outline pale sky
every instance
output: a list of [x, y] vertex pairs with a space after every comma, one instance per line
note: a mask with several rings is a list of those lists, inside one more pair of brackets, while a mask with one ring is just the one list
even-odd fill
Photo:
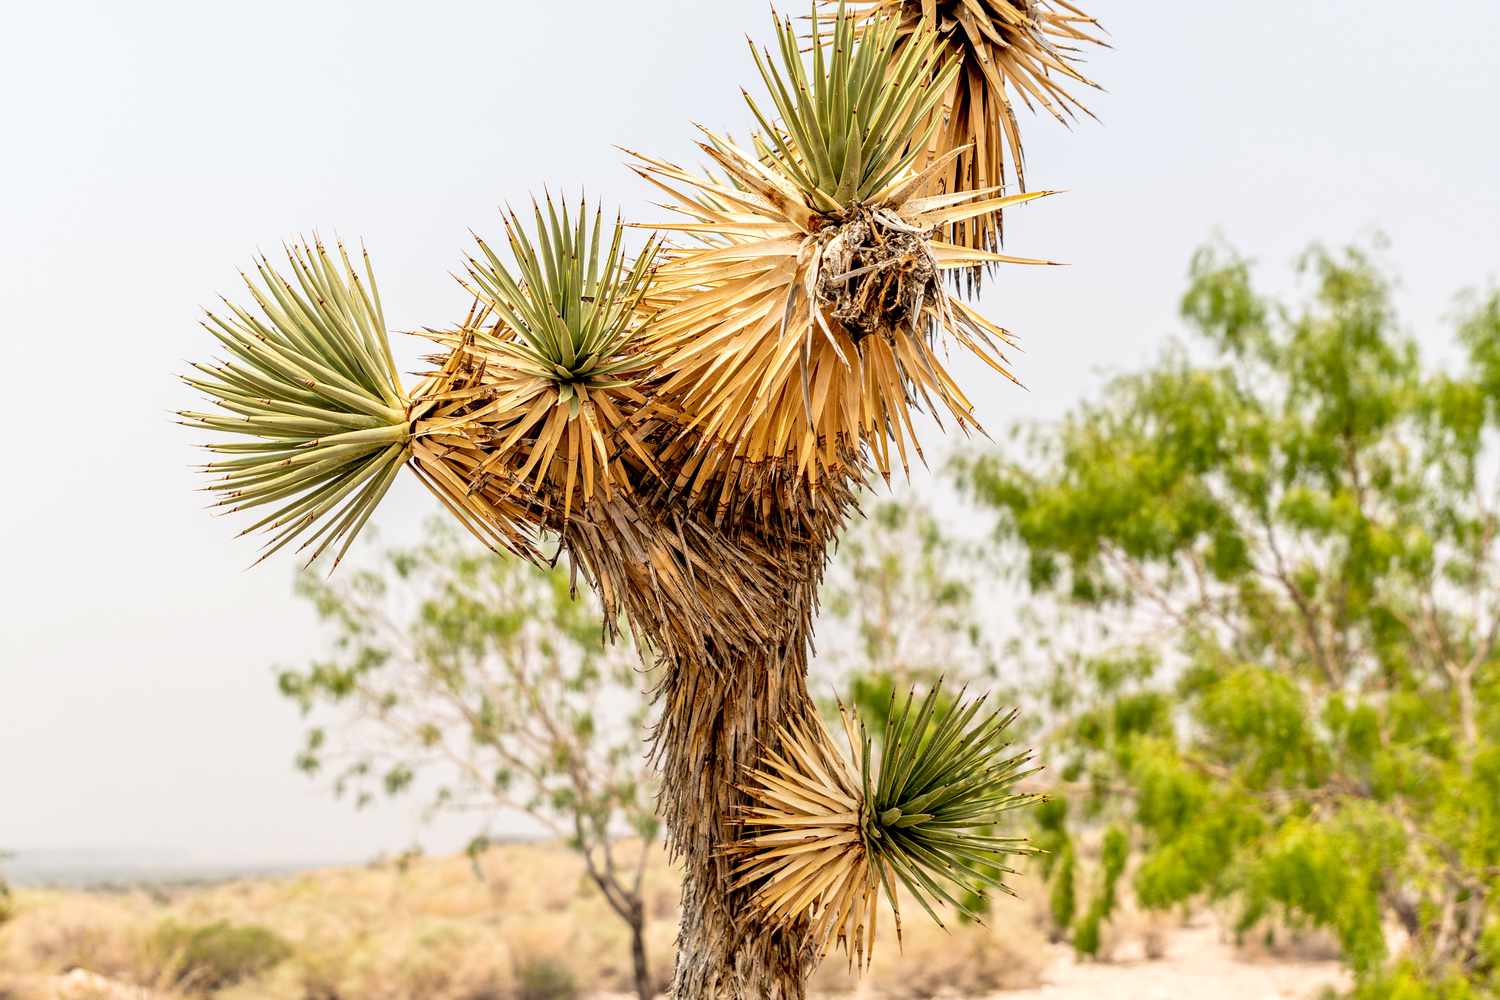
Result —
[[[291, 769], [300, 720], [273, 689], [272, 664], [302, 662], [318, 648], [315, 624], [291, 592], [293, 564], [285, 558], [246, 573], [255, 546], [203, 511], [192, 489], [193, 436], [168, 418], [193, 399], [172, 375], [212, 351], [196, 309], [233, 290], [252, 253], [314, 229], [368, 243], [394, 328], [441, 325], [460, 317], [466, 301], [451, 278], [473, 230], [498, 233], [498, 206], [549, 186], [592, 194], [648, 219], [647, 191], [620, 163], [616, 144], [690, 161], [693, 120], [743, 133], [749, 120], [737, 91], [756, 82], [743, 35], [769, 39], [764, 0], [507, 2], [111, 2], [6, 3], [0, 42], [0, 295], [8, 451], [0, 508], [0, 847], [156, 847], [226, 862], [358, 858], [411, 842], [416, 824], [399, 808], [358, 815]], [[1093, 0], [1116, 48], [1091, 55], [1088, 71], [1109, 89], [1089, 101], [1101, 120], [1066, 130], [1045, 119], [1025, 122], [1031, 185], [1068, 190], [1008, 218], [1009, 250], [1070, 261], [1069, 268], [1011, 270], [990, 286], [982, 308], [1023, 337], [1023, 393], [962, 366], [991, 434], [1002, 440], [1023, 420], [1054, 417], [1113, 373], [1148, 361], [1180, 330], [1175, 311], [1191, 249], [1218, 232], [1261, 261], [1268, 286], [1290, 288], [1287, 260], [1314, 239], [1337, 243], [1387, 233], [1406, 321], [1427, 343], [1442, 344], [1454, 293], [1500, 275], [1500, 91], [1492, 61], [1500, 46], [1500, 5], [1490, 0], [1435, 0], [1416, 14], [1408, 0], [1313, 0], [1275, 7], [1239, 0]], [[404, 481], [375, 519], [389, 537], [434, 512], [415, 481]], [[417, 342], [399, 337], [399, 356], [415, 368]]]

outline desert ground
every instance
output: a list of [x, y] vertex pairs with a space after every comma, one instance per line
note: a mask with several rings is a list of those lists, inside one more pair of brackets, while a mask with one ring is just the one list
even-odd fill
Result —
[[[149, 1000], [201, 996], [225, 1000], [573, 1000], [622, 997], [630, 982], [626, 930], [586, 880], [577, 857], [555, 845], [510, 845], [480, 857], [421, 858], [210, 886], [100, 891], [20, 890], [12, 917], [0, 926], [0, 1000]], [[1125, 913], [1108, 932], [1100, 961], [1079, 961], [1065, 945], [1047, 941], [1041, 883], [1027, 878], [1018, 885], [1022, 899], [997, 901], [987, 927], [961, 926], [945, 933], [908, 914], [904, 947], [898, 948], [888, 921], [873, 967], [863, 977], [850, 976], [841, 955], [832, 956], [814, 978], [815, 993], [872, 1000], [1003, 997], [1007, 1000], [1260, 1000], [1313, 997], [1344, 982], [1334, 957], [1314, 942], [1286, 938], [1274, 949], [1258, 938], [1253, 950], [1231, 940], [1212, 913], [1166, 920]], [[652, 973], [666, 981], [676, 920], [676, 875], [656, 851], [644, 879]], [[236, 928], [233, 946], [203, 958], [183, 943], [192, 929], [213, 926]]]
[[1317, 997], [1328, 989], [1347, 987], [1347, 979], [1337, 962], [1328, 957], [1255, 956], [1230, 944], [1211, 918], [1204, 917], [1185, 927], [1172, 928], [1163, 935], [1164, 953], [1158, 958], [1116, 956], [1106, 962], [1078, 962], [1071, 954], [1059, 953], [1043, 972], [1041, 985], [999, 994], [1007, 1000], [1197, 1000], [1268, 1000]]

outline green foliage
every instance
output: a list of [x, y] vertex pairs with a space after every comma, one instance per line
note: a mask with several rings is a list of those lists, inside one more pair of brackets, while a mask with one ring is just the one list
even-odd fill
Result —
[[[9, 885], [3, 874], [0, 872], [0, 926], [11, 919], [15, 913], [16, 904]], [[11, 856], [6, 852], [0, 850], [0, 863], [5, 861]]]
[[[1019, 552], [1041, 634], [1021, 652], [1041, 661], [1040, 703], [1058, 720], [1046, 743], [1071, 810], [1044, 811], [1039, 845], [1060, 853], [1049, 871], [1059, 923], [1075, 918], [1074, 945], [1094, 948], [1122, 877], [1143, 906], [1161, 909], [1210, 898], [1233, 905], [1242, 934], [1269, 920], [1328, 929], [1338, 937], [1362, 997], [1489, 997], [1500, 989], [1500, 598], [1495, 561], [1498, 496], [1492, 480], [1500, 418], [1500, 294], [1470, 301], [1457, 327], [1463, 359], [1447, 371], [1424, 363], [1390, 307], [1390, 283], [1367, 252], [1313, 249], [1300, 262], [1312, 294], [1305, 303], [1272, 302], [1255, 289], [1249, 262], [1217, 248], [1198, 253], [1182, 311], [1197, 339], [1144, 372], [1115, 379], [1101, 398], [1037, 433], [1025, 454], [974, 456], [957, 467], [966, 494], [996, 514], [998, 539]], [[1095, 896], [1075, 919], [1076, 828], [1107, 829]], [[1389, 927], [1401, 926], [1410, 945], [1395, 955]]]
[[233, 925], [223, 921], [201, 925], [186, 924], [169, 920], [160, 925], [151, 939], [150, 946], [159, 961], [170, 970], [176, 983], [193, 991], [207, 993], [254, 977], [275, 967], [292, 955], [292, 946], [269, 929], [255, 925]]
[[747, 93], [746, 99], [764, 133], [757, 137], [761, 153], [791, 179], [816, 211], [834, 215], [879, 193], [917, 158], [940, 123], [939, 115], [927, 121], [960, 70], [957, 57], [946, 53], [933, 30], [924, 29], [897, 51], [898, 26], [894, 17], [860, 29], [858, 14], [839, 8], [833, 19], [831, 45], [823, 44], [830, 26], [814, 4], [811, 18], [812, 62], [810, 71], [804, 58], [805, 44], [791, 18], [777, 18], [778, 54], [751, 48], [779, 118], [778, 128]]
[[1054, 936], [1063, 935], [1071, 926], [1077, 911], [1076, 891], [1077, 863], [1076, 852], [1070, 842], [1058, 856], [1050, 874], [1051, 888], [1049, 899], [1049, 910]]
[[893, 694], [913, 685], [930, 686], [944, 676], [968, 683], [995, 681], [998, 659], [985, 632], [977, 554], [973, 546], [949, 536], [931, 511], [911, 497], [878, 500], [870, 504], [867, 517], [853, 524], [840, 542], [820, 598], [825, 613], [819, 627], [829, 640], [814, 666], [816, 680], [834, 684], [877, 731], [883, 729]]
[[975, 915], [965, 900], [982, 899], [989, 888], [1010, 892], [1002, 877], [1016, 872], [1002, 863], [1007, 856], [1033, 853], [1022, 838], [993, 835], [1012, 810], [1036, 803], [1035, 796], [1016, 792], [1016, 786], [1032, 773], [1030, 751], [1015, 751], [1008, 738], [1016, 713], [985, 706], [986, 698], [957, 699], [935, 684], [919, 701], [913, 692], [890, 699], [880, 740], [879, 768], [873, 766], [876, 741], [861, 727], [863, 798], [865, 808], [860, 835], [894, 905], [896, 885], [890, 880], [891, 873], [939, 925], [943, 925], [935, 908], [947, 902], [972, 919]]
[[582, 994], [573, 973], [566, 965], [555, 959], [544, 956], [531, 956], [520, 961], [516, 969], [515, 1000], [574, 1000]]
[[236, 436], [204, 446], [219, 457], [203, 466], [217, 509], [233, 512], [272, 507], [245, 530], [269, 533], [262, 560], [299, 537], [311, 561], [336, 542], [336, 565], [388, 490], [410, 452], [407, 402], [390, 348], [383, 309], [368, 256], [363, 257], [363, 276], [340, 244], [335, 257], [316, 241], [286, 249], [292, 279], [274, 270], [264, 257], [256, 263], [259, 284], [246, 275], [244, 283], [261, 311], [259, 316], [226, 300], [227, 319], [208, 312], [202, 323], [228, 353], [228, 359], [213, 365], [194, 364], [195, 374], [183, 380], [209, 398], [218, 409], [210, 412], [179, 411], [184, 426]]
[[1125, 833], [1117, 827], [1111, 827], [1106, 833], [1102, 844], [1100, 880], [1100, 887], [1074, 931], [1073, 945], [1081, 954], [1097, 957], [1101, 942], [1101, 927], [1113, 912], [1117, 901], [1117, 885], [1127, 863], [1128, 845]]
[[580, 405], [573, 386], [600, 389], [627, 384], [622, 374], [641, 367], [641, 359], [631, 357], [628, 348], [641, 329], [635, 317], [657, 258], [659, 243], [654, 237], [632, 263], [624, 249], [625, 227], [617, 218], [605, 242], [602, 211], [597, 209], [590, 227], [587, 202], [580, 199], [575, 220], [565, 202], [560, 215], [549, 194], [544, 218], [541, 206], [533, 203], [534, 240], [514, 212], [505, 213], [506, 236], [516, 265], [514, 274], [482, 239], [477, 241], [484, 260], [470, 259], [469, 268], [476, 298], [495, 310], [516, 336], [497, 345], [524, 372], [559, 386], [560, 402], [569, 403], [575, 416]]
[[[869, 502], [866, 517], [855, 523], [841, 540], [821, 596], [824, 613], [820, 626], [826, 651], [813, 664], [815, 691], [820, 682], [832, 684], [870, 726], [879, 741], [900, 693], [914, 686], [925, 687], [937, 700], [936, 715], [952, 713], [958, 700], [942, 679], [994, 689], [999, 666], [981, 607], [983, 580], [975, 546], [952, 537], [928, 508], [911, 496]], [[959, 920], [967, 921], [987, 910], [989, 899], [984, 886], [997, 884], [1009, 870], [1003, 852], [974, 863], [977, 880], [957, 892]], [[1012, 720], [1011, 731], [1020, 732], [1019, 720]]]
[[[645, 864], [659, 831], [654, 811], [655, 788], [643, 756], [649, 682], [630, 643], [606, 644], [597, 600], [573, 594], [566, 569], [544, 570], [485, 551], [445, 522], [433, 522], [419, 545], [384, 552], [379, 565], [328, 581], [304, 575], [298, 592], [312, 603], [332, 637], [328, 654], [301, 668], [278, 671], [278, 688], [309, 720], [297, 766], [312, 776], [331, 775], [335, 791], [364, 806], [379, 796], [425, 795], [427, 815], [453, 811], [490, 817], [504, 812], [523, 813], [581, 854], [591, 881], [636, 934]], [[487, 848], [490, 839], [482, 832], [470, 841], [471, 860]]]

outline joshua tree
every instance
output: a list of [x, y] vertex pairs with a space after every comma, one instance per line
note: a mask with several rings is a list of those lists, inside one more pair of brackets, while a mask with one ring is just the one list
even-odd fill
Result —
[[[865, 482], [920, 457], [913, 411], [948, 414], [961, 429], [975, 427], [972, 406], [942, 362], [938, 341], [950, 338], [1010, 378], [1002, 352], [1010, 337], [950, 291], [944, 275], [975, 277], [992, 264], [1029, 262], [994, 251], [999, 212], [1042, 194], [1001, 195], [986, 153], [993, 134], [1008, 133], [1006, 88], [1049, 92], [1081, 17], [1033, 0], [944, 3], [916, 0], [814, 14], [809, 58], [789, 19], [776, 24], [777, 50], [754, 53], [771, 103], [748, 102], [759, 127], [747, 148], [706, 129], [700, 146], [719, 173], [699, 173], [633, 153], [636, 171], [667, 194], [681, 220], [663, 225], [632, 259], [622, 225], [547, 200], [534, 208], [531, 232], [514, 213], [505, 219], [512, 264], [481, 241], [464, 280], [476, 303], [457, 327], [426, 332], [442, 351], [411, 391], [399, 384], [372, 270], [314, 243], [290, 251], [290, 281], [261, 261], [251, 290], [262, 315], [235, 307], [205, 324], [232, 356], [188, 379], [228, 413], [182, 415], [192, 427], [239, 434], [207, 468], [224, 510], [269, 509], [250, 529], [271, 532], [266, 555], [299, 538], [314, 559], [332, 549], [336, 564], [404, 464], [481, 540], [531, 559], [561, 559], [600, 596], [608, 632], [622, 619], [665, 670], [653, 750], [664, 788], [658, 806], [685, 874], [675, 989], [678, 998], [801, 998], [810, 969], [833, 944], [867, 961], [879, 894], [895, 905], [901, 888], [930, 912], [993, 877], [995, 856], [1023, 848], [987, 833], [1023, 797], [1011, 794], [1023, 757], [1001, 752], [1008, 715], [959, 698], [906, 696], [873, 742], [847, 717], [848, 757], [825, 734], [804, 683], [818, 585], [829, 551]], [[951, 24], [974, 25], [991, 45], [959, 44]]]

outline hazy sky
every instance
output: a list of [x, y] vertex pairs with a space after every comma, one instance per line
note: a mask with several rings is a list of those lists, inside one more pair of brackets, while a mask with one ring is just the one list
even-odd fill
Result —
[[[8, 430], [0, 545], [0, 846], [152, 845], [233, 861], [360, 857], [409, 842], [414, 824], [400, 809], [359, 816], [290, 769], [299, 720], [273, 690], [271, 665], [301, 662], [319, 641], [309, 614], [291, 595], [292, 564], [284, 560], [244, 573], [254, 546], [202, 511], [189, 467], [191, 436], [167, 416], [191, 397], [171, 376], [211, 350], [195, 310], [233, 289], [252, 252], [309, 230], [367, 240], [395, 328], [443, 324], [461, 316], [465, 298], [450, 277], [473, 230], [497, 233], [497, 206], [549, 185], [598, 194], [638, 217], [649, 210], [642, 184], [621, 167], [614, 143], [689, 160], [693, 121], [745, 131], [738, 89], [755, 75], [742, 36], [768, 37], [764, 0], [507, 2], [78, 2], [7, 4], [0, 50], [0, 306]], [[1070, 268], [1011, 270], [989, 288], [983, 308], [1023, 336], [1023, 393], [964, 368], [991, 433], [1001, 439], [1021, 420], [1055, 416], [1113, 372], [1150, 359], [1178, 329], [1175, 313], [1190, 250], [1217, 232], [1262, 261], [1269, 286], [1291, 287], [1287, 260], [1312, 240], [1343, 242], [1388, 233], [1406, 321], [1429, 343], [1442, 344], [1454, 291], [1492, 281], [1500, 269], [1500, 131], [1495, 128], [1500, 7], [1491, 0], [1435, 0], [1417, 17], [1407, 0], [1313, 0], [1275, 7], [1240, 0], [1094, 1], [1116, 48], [1093, 55], [1088, 70], [1109, 89], [1090, 101], [1101, 120], [1068, 131], [1042, 119], [1025, 123], [1031, 184], [1069, 190], [1008, 219], [1009, 250], [1071, 261]], [[430, 499], [405, 480], [375, 518], [389, 536], [433, 512]], [[418, 344], [404, 337], [397, 349], [413, 368]]]

